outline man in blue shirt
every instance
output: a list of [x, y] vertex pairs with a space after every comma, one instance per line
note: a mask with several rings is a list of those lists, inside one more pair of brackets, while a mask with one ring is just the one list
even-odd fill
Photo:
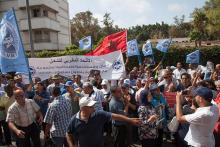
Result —
[[135, 125], [139, 125], [140, 124], [140, 120], [135, 118], [129, 118], [125, 116], [107, 112], [103, 111], [95, 111], [94, 106], [96, 103], [96, 101], [94, 101], [87, 97], [84, 97], [80, 99], [79, 103], [80, 107], [80, 111], [72, 118], [68, 128], [66, 138], [67, 136], [67, 141], [70, 147], [72, 147], [75, 145], [79, 147], [104, 147], [103, 131], [103, 127], [105, 123], [110, 121], [112, 120], [125, 121]]
[[54, 99], [52, 103], [50, 105], [47, 111], [45, 116], [44, 121], [46, 124], [45, 134], [45, 138], [49, 138], [50, 136], [52, 137], [53, 145], [55, 147], [64, 147], [62, 146], [68, 147], [65, 136], [66, 135], [67, 127], [70, 121], [72, 114], [72, 109], [70, 101], [69, 101], [63, 97], [61, 95], [60, 87], [54, 87], [52, 93], [52, 95]]

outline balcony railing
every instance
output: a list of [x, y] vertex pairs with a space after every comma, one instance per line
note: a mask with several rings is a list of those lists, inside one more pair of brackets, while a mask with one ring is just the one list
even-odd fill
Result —
[[[45, 5], [46, 6], [52, 9], [53, 9], [53, 10], [58, 12], [59, 10], [59, 5], [57, 1], [53, 0], [29, 0], [29, 3], [30, 7], [33, 6]], [[26, 7], [26, 0], [18, 0], [18, 7], [22, 8]]]
[[[56, 31], [60, 31], [60, 26], [59, 22], [53, 19], [46, 17], [33, 17], [32, 19], [31, 17], [32, 29], [47, 29]], [[27, 19], [21, 19], [20, 22], [20, 30], [24, 30], [22, 31], [28, 30], [28, 23]]]

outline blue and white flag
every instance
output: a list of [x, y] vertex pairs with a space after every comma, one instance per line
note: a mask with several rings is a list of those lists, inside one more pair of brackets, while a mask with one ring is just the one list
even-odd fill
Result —
[[92, 40], [91, 36], [88, 36], [84, 38], [79, 41], [79, 48], [83, 50], [91, 49], [92, 47]]
[[161, 41], [157, 44], [156, 48], [160, 51], [166, 53], [168, 52], [168, 49], [170, 45], [172, 40], [170, 39], [166, 39]]
[[21, 40], [15, 14], [14, 11], [14, 9], [11, 9], [4, 14], [2, 19], [0, 23], [0, 58], [1, 72], [5, 73], [8, 72], [16, 72], [27, 73], [29, 72], [28, 67], [28, 66], [24, 52], [24, 48]]
[[133, 40], [132, 40], [128, 42], [127, 43], [127, 55], [128, 57], [137, 55], [141, 55], [140, 54], [138, 47], [137, 40], [135, 39]]
[[146, 40], [148, 41], [143, 45], [142, 50], [144, 56], [148, 56], [153, 54], [152, 47], [150, 40]]
[[201, 51], [197, 50], [191, 53], [186, 56], [186, 63], [199, 63], [200, 59], [200, 52]]

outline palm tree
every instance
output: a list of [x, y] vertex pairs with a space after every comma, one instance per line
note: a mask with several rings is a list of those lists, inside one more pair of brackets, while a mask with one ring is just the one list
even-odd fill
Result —
[[201, 46], [201, 40], [205, 38], [207, 33], [206, 28], [206, 27], [208, 23], [208, 19], [206, 15], [203, 11], [202, 9], [195, 9], [193, 13], [192, 14], [193, 20], [194, 32], [199, 32], [201, 35], [200, 39], [198, 40], [199, 42], [199, 46]]

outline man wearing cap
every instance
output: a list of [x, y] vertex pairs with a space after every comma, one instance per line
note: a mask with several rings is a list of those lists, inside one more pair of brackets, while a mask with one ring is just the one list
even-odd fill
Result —
[[163, 119], [163, 120], [158, 127], [158, 135], [156, 141], [156, 145], [157, 147], [161, 147], [162, 146], [163, 138], [164, 131], [162, 130], [165, 130], [167, 126], [168, 112], [168, 106], [167, 102], [165, 98], [161, 92], [160, 89], [156, 83], [154, 83], [149, 86], [151, 87], [149, 87], [152, 98], [151, 103], [156, 109], [156, 110], [159, 114], [159, 118], [160, 120]]
[[49, 138], [50, 136], [52, 137], [53, 145], [55, 147], [64, 147], [62, 146], [68, 147], [65, 136], [67, 129], [69, 123], [72, 115], [72, 108], [70, 102], [61, 96], [61, 92], [59, 87], [54, 87], [52, 93], [52, 95], [54, 99], [52, 103], [50, 104], [45, 116], [44, 121], [46, 124], [45, 134], [45, 138]]
[[95, 111], [94, 106], [96, 102], [86, 97], [84, 97], [80, 99], [79, 103], [80, 107], [80, 111], [72, 118], [68, 128], [66, 136], [67, 138], [68, 143], [70, 147], [76, 146], [81, 147], [104, 147], [103, 131], [103, 127], [106, 122], [110, 122], [112, 120], [124, 121], [130, 123], [134, 125], [138, 125], [140, 124], [140, 120], [135, 118], [129, 118], [125, 116], [107, 112], [103, 111]]
[[79, 100], [82, 96], [82, 95], [74, 91], [73, 86], [73, 82], [71, 81], [67, 81], [65, 84], [65, 85], [67, 92], [62, 96], [64, 97], [68, 100], [70, 101], [72, 108], [72, 115], [75, 115], [79, 110]]
[[176, 98], [176, 114], [177, 120], [181, 123], [187, 122], [190, 124], [188, 133], [187, 134], [185, 138], [185, 140], [188, 144], [189, 146], [198, 147], [214, 147], [215, 145], [215, 140], [213, 134], [214, 127], [218, 119], [219, 111], [217, 106], [211, 103], [213, 95], [211, 90], [205, 87], [198, 87], [194, 92], [196, 103], [197, 103], [199, 107], [193, 114], [183, 115], [181, 103], [183, 97], [182, 96], [182, 92], [178, 92]]
[[47, 87], [47, 91], [51, 96], [52, 94], [52, 92], [54, 87], [58, 87], [62, 88], [63, 87], [63, 83], [62, 85], [60, 81], [60, 76], [57, 74], [53, 75], [51, 78], [53, 81], [54, 82]]
[[100, 91], [102, 90], [100, 90], [93, 88], [93, 86], [90, 82], [86, 82], [83, 84], [83, 88], [84, 96], [87, 95], [88, 95], [88, 97], [92, 100], [96, 101], [97, 102], [95, 106], [95, 109], [98, 110], [103, 110], [102, 102], [104, 101], [104, 94]]

